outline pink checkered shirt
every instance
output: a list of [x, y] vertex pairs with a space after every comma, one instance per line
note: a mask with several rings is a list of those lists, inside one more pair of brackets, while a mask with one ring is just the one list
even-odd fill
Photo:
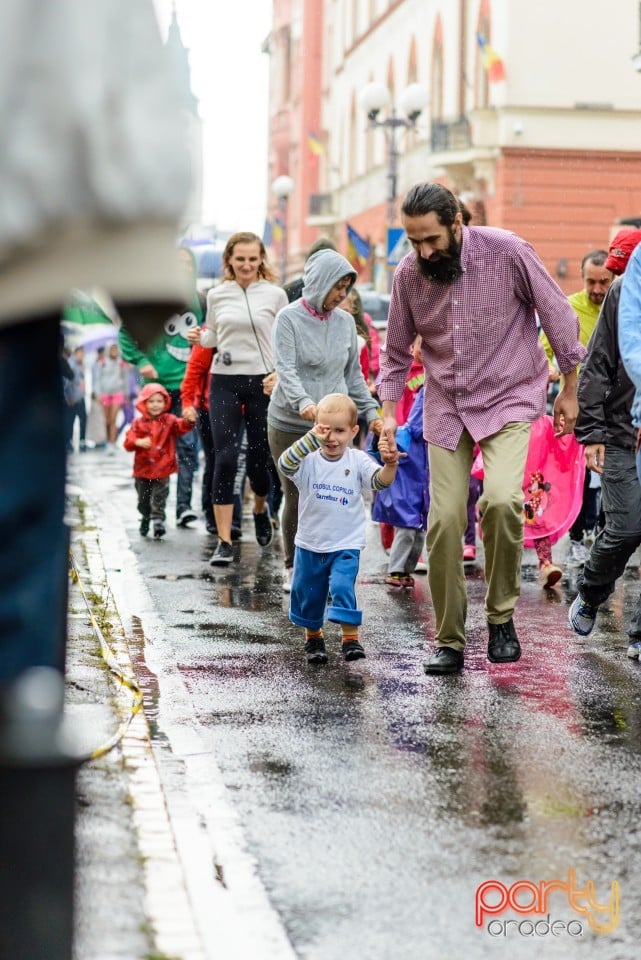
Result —
[[579, 321], [564, 295], [529, 244], [511, 232], [489, 227], [463, 227], [461, 259], [463, 274], [451, 285], [434, 283], [420, 275], [413, 252], [404, 257], [395, 271], [378, 394], [381, 400], [399, 401], [411, 362], [410, 347], [417, 332], [423, 339], [422, 356], [426, 373], [424, 397], [424, 436], [429, 442], [454, 451], [465, 428], [476, 442], [497, 432], [509, 422], [530, 422], [544, 414], [548, 379], [548, 363], [538, 337], [536, 314], [551, 344], [562, 373], [574, 369], [587, 353], [578, 340]]

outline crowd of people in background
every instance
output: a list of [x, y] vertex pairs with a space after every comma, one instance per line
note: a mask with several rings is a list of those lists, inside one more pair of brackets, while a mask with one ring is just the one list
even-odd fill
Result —
[[[201, 510], [207, 533], [217, 538], [209, 563], [224, 568], [234, 561], [233, 540], [241, 538], [245, 490], [250, 489], [255, 540], [265, 549], [279, 530], [283, 549], [282, 589], [291, 595], [291, 619], [305, 628], [305, 650], [310, 664], [326, 661], [321, 612], [329, 595], [342, 628], [347, 660], [365, 655], [357, 633], [361, 615], [353, 591], [359, 560], [349, 569], [317, 566], [314, 553], [353, 548], [325, 534], [337, 520], [300, 495], [309, 464], [337, 463], [353, 445], [367, 458], [364, 486], [389, 559], [385, 583], [392, 591], [413, 590], [415, 569], [426, 559], [436, 623], [434, 652], [425, 665], [426, 673], [455, 673], [464, 664], [466, 609], [465, 568], [475, 563], [478, 535], [484, 539], [489, 661], [514, 662], [522, 652], [512, 617], [520, 590], [523, 539], [536, 550], [541, 588], [552, 589], [565, 573], [560, 559], [552, 557], [552, 546], [569, 533], [565, 562], [580, 571], [569, 617], [572, 630], [586, 636], [641, 539], [641, 494], [635, 457], [638, 415], [632, 412], [634, 389], [617, 342], [620, 299], [634, 315], [636, 287], [622, 299], [624, 272], [641, 238], [641, 230], [624, 228], [605, 247], [587, 252], [581, 262], [582, 289], [566, 298], [529, 244], [508, 231], [474, 226], [466, 206], [443, 186], [418, 183], [403, 200], [403, 223], [413, 250], [396, 270], [384, 346], [360, 299], [355, 268], [323, 237], [311, 247], [301, 278], [279, 287], [261, 239], [251, 232], [236, 232], [225, 245], [222, 279], [205, 295], [198, 289], [195, 257], [186, 246], [177, 253], [192, 292], [183, 312], [166, 324], [163, 336], [143, 351], [123, 324], [116, 342], [100, 349], [91, 370], [91, 402], [102, 410], [103, 442], [87, 441], [86, 372], [82, 346], [66, 355], [67, 448], [72, 451], [76, 427], [80, 452], [94, 446], [112, 453], [122, 432], [124, 449], [133, 452], [141, 535], [165, 536], [169, 475], [176, 473], [176, 525], [186, 527], [199, 518], [192, 506], [193, 477], [202, 453]], [[630, 626], [630, 657], [641, 651], [641, 602]], [[328, 440], [327, 411], [346, 422], [338, 446]], [[550, 479], [561, 443], [574, 470]], [[365, 544], [357, 505], [354, 546], [357, 554]], [[554, 525], [545, 521], [546, 505], [555, 500]], [[362, 501], [360, 479], [354, 504]]]

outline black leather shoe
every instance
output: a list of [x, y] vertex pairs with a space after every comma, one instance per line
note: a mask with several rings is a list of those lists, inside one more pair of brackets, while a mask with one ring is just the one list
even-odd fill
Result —
[[488, 623], [489, 634], [488, 655], [488, 660], [494, 663], [505, 663], [518, 661], [521, 656], [521, 648], [517, 637], [512, 619], [502, 624], [494, 624]]
[[311, 664], [326, 664], [328, 659], [327, 657], [325, 644], [323, 636], [312, 637], [307, 640], [305, 644], [305, 650], [307, 662]]
[[441, 646], [436, 648], [434, 653], [424, 665], [424, 672], [427, 674], [452, 674], [458, 672], [463, 668], [464, 656], [462, 652], [451, 647]]

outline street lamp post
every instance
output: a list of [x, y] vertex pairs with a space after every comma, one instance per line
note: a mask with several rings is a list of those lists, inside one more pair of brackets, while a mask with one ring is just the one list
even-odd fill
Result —
[[[397, 141], [398, 128], [413, 129], [416, 125], [418, 118], [428, 102], [428, 91], [422, 84], [416, 83], [410, 84], [399, 97], [400, 116], [393, 103], [390, 107], [390, 92], [384, 84], [373, 81], [362, 90], [359, 98], [360, 104], [368, 118], [368, 129], [382, 128], [386, 136], [388, 169], [387, 176], [388, 185], [387, 196], [387, 220], [388, 228], [393, 226], [395, 220], [398, 178], [398, 165], [399, 151]], [[387, 116], [380, 118], [380, 113], [386, 107], [388, 111]]]
[[287, 273], [287, 209], [288, 199], [292, 192], [294, 187], [294, 181], [287, 175], [280, 175], [272, 182], [272, 191], [278, 199], [278, 206], [281, 225], [280, 271], [281, 284], [285, 284]]

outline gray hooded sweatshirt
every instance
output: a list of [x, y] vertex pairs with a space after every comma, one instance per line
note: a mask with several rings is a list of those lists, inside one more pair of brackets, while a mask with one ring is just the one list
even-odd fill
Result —
[[322, 305], [331, 288], [342, 278], [349, 275], [352, 279], [349, 289], [357, 279], [353, 267], [343, 256], [332, 250], [321, 250], [310, 256], [305, 265], [303, 296], [278, 312], [272, 333], [275, 365], [278, 381], [271, 398], [268, 410], [268, 424], [277, 430], [301, 434], [310, 429], [310, 422], [302, 419], [299, 413], [311, 404], [317, 404], [326, 394], [338, 392], [349, 395], [354, 401], [361, 416], [369, 422], [379, 417], [376, 402], [370, 393], [361, 371], [355, 324], [351, 314], [338, 308], [324, 315]]

